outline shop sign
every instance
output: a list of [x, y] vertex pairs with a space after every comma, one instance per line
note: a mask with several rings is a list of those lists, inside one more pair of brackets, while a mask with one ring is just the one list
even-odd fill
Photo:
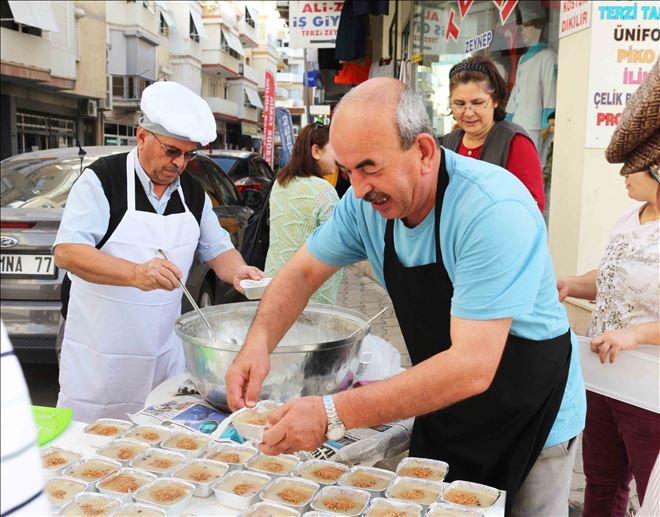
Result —
[[254, 136], [258, 133], [256, 125], [249, 124], [242, 122], [241, 125], [241, 132], [243, 135], [247, 135]]
[[559, 38], [578, 32], [587, 28], [591, 25], [591, 8], [592, 2], [587, 0], [573, 1], [562, 0], [560, 7]]
[[465, 54], [475, 52], [482, 49], [489, 47], [492, 41], [493, 37], [493, 31], [488, 31], [473, 38], [466, 40], [465, 45]]
[[421, 13], [415, 15], [413, 23], [413, 43], [416, 48], [421, 48], [425, 53], [434, 55], [441, 54], [440, 47], [441, 38], [445, 31], [445, 24], [442, 20], [446, 17], [446, 12], [442, 9], [423, 6], [423, 22]]
[[264, 103], [264, 119], [263, 136], [262, 155], [264, 159], [272, 168], [274, 155], [274, 134], [275, 100], [275, 82], [272, 72], [265, 71], [265, 78]]
[[288, 2], [289, 6], [289, 48], [334, 48], [343, 4], [343, 0], [333, 1], [322, 0], [313, 2], [301, 1]]
[[633, 1], [593, 1], [592, 13], [591, 46], [587, 105], [586, 148], [606, 148], [615, 129], [619, 123], [622, 111], [634, 92], [647, 76], [659, 55], [660, 29], [660, 5], [654, 1]]

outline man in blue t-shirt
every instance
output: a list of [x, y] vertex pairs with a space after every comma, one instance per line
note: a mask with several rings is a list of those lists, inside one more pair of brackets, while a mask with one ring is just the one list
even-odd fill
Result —
[[352, 186], [336, 208], [332, 218], [314, 232], [305, 245], [278, 274], [266, 292], [243, 347], [226, 376], [229, 404], [233, 408], [255, 405], [270, 363], [268, 356], [304, 308], [311, 294], [338, 268], [367, 258], [391, 297], [414, 367], [379, 383], [331, 395], [294, 399], [272, 413], [260, 449], [268, 454], [314, 449], [326, 439], [339, 440], [347, 429], [370, 426], [416, 416], [409, 454], [449, 462], [449, 479], [465, 479], [507, 490], [506, 513], [518, 515], [565, 515], [578, 436], [584, 426], [585, 400], [576, 341], [558, 297], [544, 222], [530, 194], [515, 176], [492, 164], [460, 156], [437, 146], [422, 99], [397, 79], [379, 78], [367, 81], [347, 94], [336, 108], [329, 137], [340, 169], [350, 176]]

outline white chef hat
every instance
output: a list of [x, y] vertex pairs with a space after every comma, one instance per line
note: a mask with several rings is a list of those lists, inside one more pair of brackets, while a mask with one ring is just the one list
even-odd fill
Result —
[[143, 114], [138, 124], [151, 132], [161, 135], [187, 141], [196, 142], [204, 146], [216, 139], [216, 122], [208, 103], [202, 98], [181, 84], [171, 81], [158, 81], [145, 88], [142, 94], [140, 107]]
[[518, 2], [518, 9], [520, 10], [521, 18], [521, 23], [525, 24], [526, 23], [536, 20], [546, 20], [546, 12], [540, 1], [528, 1], [524, 2]]

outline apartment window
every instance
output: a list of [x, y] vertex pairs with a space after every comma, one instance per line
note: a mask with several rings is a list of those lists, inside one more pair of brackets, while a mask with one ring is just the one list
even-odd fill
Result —
[[256, 27], [255, 21], [252, 17], [247, 7], [244, 8], [245, 12], [245, 20], [247, 24], [254, 28]]
[[241, 57], [239, 53], [234, 50], [229, 44], [225, 36], [224, 31], [221, 31], [221, 49], [233, 57], [240, 60]]
[[2, 1], [0, 4], [0, 27], [18, 32], [32, 35], [40, 37], [42, 36], [42, 30], [39, 28], [14, 22], [14, 16], [7, 1]]
[[189, 19], [189, 34], [191, 39], [197, 42], [200, 42], [200, 37], [192, 17], [190, 14]]
[[137, 100], [141, 97], [143, 90], [153, 82], [153, 81], [137, 76], [112, 76], [112, 86], [113, 98], [129, 100]]
[[136, 141], [135, 134], [136, 130], [135, 126], [111, 123], [104, 123], [104, 133], [103, 137], [104, 145], [135, 145]]
[[168, 36], [170, 31], [170, 28], [167, 23], [162, 13], [160, 13], [160, 20], [159, 33], [163, 35]]

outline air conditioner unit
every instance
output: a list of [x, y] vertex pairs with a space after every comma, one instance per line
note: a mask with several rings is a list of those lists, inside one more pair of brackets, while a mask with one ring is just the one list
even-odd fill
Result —
[[87, 99], [82, 101], [81, 110], [81, 116], [91, 118], [96, 118], [98, 113], [98, 105], [96, 99]]

